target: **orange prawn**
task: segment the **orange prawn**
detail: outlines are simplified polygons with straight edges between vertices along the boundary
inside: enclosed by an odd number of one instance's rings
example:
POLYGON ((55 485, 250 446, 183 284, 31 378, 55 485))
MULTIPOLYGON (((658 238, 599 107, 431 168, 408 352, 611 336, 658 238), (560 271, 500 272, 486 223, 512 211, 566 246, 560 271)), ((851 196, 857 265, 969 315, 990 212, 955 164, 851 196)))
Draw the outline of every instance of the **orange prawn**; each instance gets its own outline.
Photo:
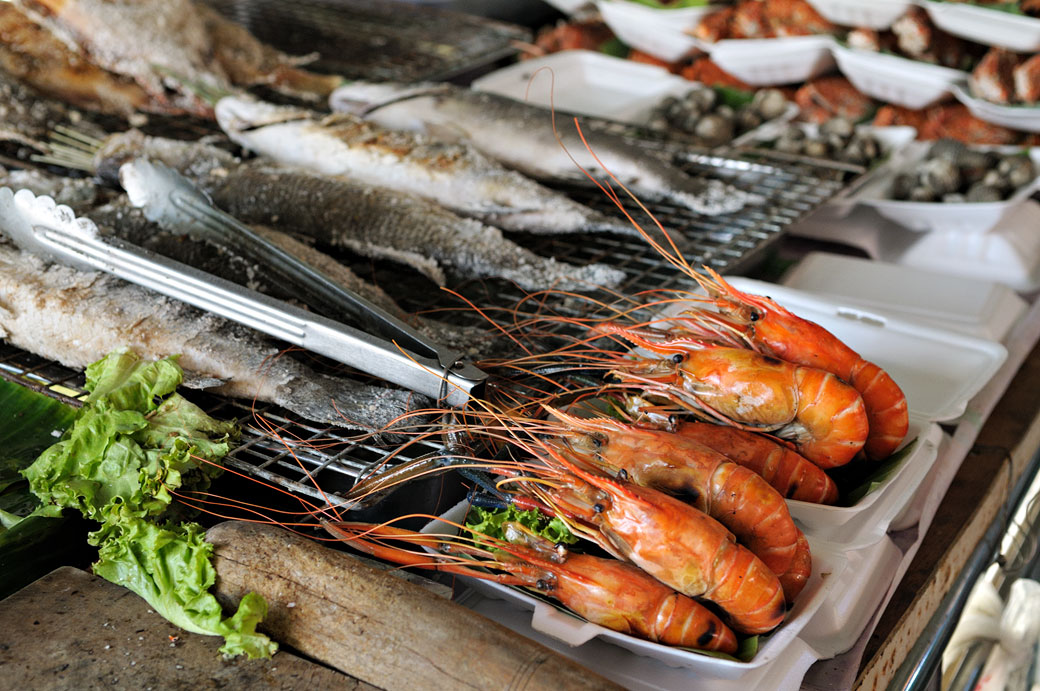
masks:
POLYGON ((682 421, 675 429, 676 434, 694 440, 723 454, 735 462, 756 472, 786 498, 802 501, 825 504, 834 504, 838 498, 838 490, 833 480, 818 467, 782 443, 763 435, 729 426, 695 421, 682 421))
POLYGON ((759 475, 691 438, 664 430, 641 428, 603 417, 580 418, 549 408, 551 414, 566 424, 566 429, 557 437, 559 449, 608 474, 629 479, 637 484, 677 495, 724 525, 780 578, 787 601, 792 603, 803 587, 812 570, 807 543, 800 542, 801 533, 794 523, 782 496, 759 475))
POLYGON ((855 388, 862 396, 867 413, 870 429, 864 449, 868 458, 879 459, 891 455, 903 440, 908 430, 908 408, 905 396, 896 382, 883 369, 864 359, 850 347, 818 324, 797 316, 767 297, 749 294, 735 289, 716 272, 705 266, 710 278, 696 273, 691 274, 711 297, 713 305, 721 311, 689 310, 674 321, 693 334, 735 337, 762 352, 796 364, 819 368, 832 373, 855 388))
POLYGON ((630 328, 614 323, 607 323, 597 327, 601 332, 615 334, 635 345, 659 354, 670 355, 668 359, 631 358, 616 365, 614 375, 623 382, 640 386, 645 394, 662 397, 682 407, 730 424, 773 433, 782 438, 791 440, 802 455, 823 469, 847 464, 863 447, 868 433, 868 421, 862 398, 856 390, 825 370, 795 364, 746 349, 722 346, 692 338, 675 337, 667 332, 630 328))
POLYGON ((613 630, 664 644, 733 654, 737 648, 736 636, 715 614, 693 599, 679 593, 656 580, 637 567, 617 560, 566 551, 542 538, 531 535, 521 526, 507 523, 504 527, 508 541, 496 540, 478 533, 470 540, 447 536, 416 533, 391 526, 348 522, 325 522, 326 530, 366 553, 395 563, 448 572, 510 585, 528 587, 553 598, 589 621, 613 630), (438 550, 434 553, 403 549, 396 544, 401 542, 438 550), (526 544, 513 544, 516 535, 521 535, 526 544), (487 546, 500 550, 496 555, 487 546))
POLYGON ((564 519, 574 533, 597 544, 616 557, 629 560, 657 579, 683 594, 712 601, 726 613, 732 628, 742 633, 757 634, 771 630, 782 622, 785 611, 784 593, 776 575, 753 553, 736 542, 733 534, 714 519, 690 505, 657 490, 611 479, 583 470, 547 446, 542 456, 550 465, 536 477, 515 477, 523 491, 549 508, 550 512, 564 519))

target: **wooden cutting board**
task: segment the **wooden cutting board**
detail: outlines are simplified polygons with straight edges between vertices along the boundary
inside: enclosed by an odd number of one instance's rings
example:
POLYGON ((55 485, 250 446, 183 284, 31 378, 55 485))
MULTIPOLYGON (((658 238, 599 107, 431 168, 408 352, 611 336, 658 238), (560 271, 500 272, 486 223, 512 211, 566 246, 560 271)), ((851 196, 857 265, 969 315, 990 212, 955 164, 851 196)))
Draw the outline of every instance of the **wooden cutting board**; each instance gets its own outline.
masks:
POLYGON ((377 687, 281 651, 271 660, 224 659, 218 651, 223 639, 183 632, 150 609, 147 603, 132 592, 73 567, 61 567, 0 602, 0 674, 3 688, 40 690, 97 688, 146 690, 150 689, 260 688, 288 690, 341 689, 368 691, 377 687))

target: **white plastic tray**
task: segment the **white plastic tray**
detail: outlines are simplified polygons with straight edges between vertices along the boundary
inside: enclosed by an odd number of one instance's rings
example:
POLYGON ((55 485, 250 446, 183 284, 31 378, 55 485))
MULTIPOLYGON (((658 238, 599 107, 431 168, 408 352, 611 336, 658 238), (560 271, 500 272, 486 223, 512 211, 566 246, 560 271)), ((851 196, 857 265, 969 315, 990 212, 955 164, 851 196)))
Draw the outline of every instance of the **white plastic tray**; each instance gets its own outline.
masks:
POLYGON ((844 552, 849 565, 838 577, 829 597, 801 633, 799 637, 815 650, 821 659, 828 659, 848 650, 854 645, 877 610, 891 584, 891 575, 898 567, 903 555, 895 544, 886 537, 877 543, 863 549, 844 552))
POLYGON ((973 97, 966 82, 961 81, 952 85, 952 90, 957 100, 964 104, 972 114, 982 120, 1013 129, 1034 132, 1040 132, 1040 105, 1029 106, 1025 105, 1003 105, 973 97))
POLYGON ((856 27, 864 27, 881 30, 888 28, 914 4, 911 0, 809 0, 810 4, 825 18, 833 23, 845 26, 856 27))
POLYGON ((958 2, 937 2, 929 0, 922 0, 919 4, 923 4, 932 20, 939 28, 952 34, 988 45, 1000 46, 1019 52, 1029 53, 1040 51, 1040 19, 958 2))
POLYGON ((951 273, 963 276, 999 281, 1016 290, 1027 293, 1040 289, 1040 232, 1040 205, 1030 200, 1013 210, 993 229, 985 233, 934 232, 923 234, 919 240, 897 254, 898 262, 907 266, 951 273))
POLYGON ((835 44, 833 52, 839 69, 860 92, 880 100, 913 109, 925 108, 950 97, 955 83, 968 77, 965 72, 945 67, 912 60, 902 57, 873 51, 854 49, 835 44))
MULTIPOLYGON (((915 142, 904 147, 898 156, 894 156, 879 174, 863 185, 848 198, 860 204, 874 208, 878 213, 910 230, 919 231, 955 231, 963 233, 985 233, 996 226, 1013 211, 1028 201, 1029 197, 1040 187, 1040 174, 1033 181, 1019 188, 1010 198, 997 202, 954 203, 934 202, 919 202, 889 199, 888 195, 891 184, 896 175, 902 171, 910 169, 926 156, 931 142, 915 142)), ((1029 154, 1040 170, 1040 146, 1029 149, 1029 154)), ((1020 150, 1014 147, 997 147, 1000 151, 1011 152, 1020 150)))
POLYGON ((669 9, 661 9, 623 0, 596 0, 596 6, 604 21, 619 39, 630 46, 667 62, 675 62, 700 48, 700 43, 690 33, 706 15, 719 9, 718 5, 712 6, 669 9))
MULTIPOLYGON (((531 627, 571 646, 580 646, 596 638, 609 642, 639 655, 651 658, 669 666, 689 669, 705 679, 738 679, 779 659, 827 598, 833 585, 845 568, 846 560, 842 553, 827 545, 817 543, 809 537, 813 564, 812 573, 794 606, 788 613, 783 624, 768 636, 764 637, 754 658, 748 662, 722 659, 629 636, 583 620, 563 612, 555 607, 518 589, 478 579, 467 579, 468 583, 479 592, 507 600, 532 611, 531 627)), ((444 515, 446 520, 462 523, 468 505, 464 500, 444 515)), ((435 520, 424 528, 423 532, 452 533, 455 527, 435 520)))
POLYGON ((561 110, 637 124, 645 123, 653 106, 667 95, 681 95, 693 88, 694 84, 657 66, 614 57, 592 51, 574 50, 560 52, 516 63, 483 76, 473 82, 473 89, 497 94, 548 108, 552 106, 561 110))
POLYGON ((844 550, 855 550, 875 544, 885 536, 892 522, 905 508, 937 459, 938 447, 942 432, 936 424, 913 421, 904 445, 916 440, 916 445, 909 455, 881 486, 865 496, 852 507, 830 506, 800 501, 787 500, 790 513, 807 536, 827 542, 844 550))
POLYGON ((1011 328, 1027 310, 1027 303, 1008 287, 999 283, 910 268, 893 263, 822 252, 812 252, 805 257, 783 277, 782 283, 791 288, 819 295, 828 299, 881 314, 952 331, 974 337, 1003 342, 1011 328))
POLYGON ((741 277, 726 277, 734 287, 745 292, 769 296, 794 313, 819 324, 849 345, 864 358, 885 369, 902 389, 907 398, 910 413, 915 419, 940 422, 956 419, 964 412, 967 402, 993 375, 1007 356, 1007 351, 1001 344, 874 313, 792 288, 741 277))
POLYGON ((830 36, 814 35, 808 36, 756 39, 725 39, 703 46, 714 62, 725 71, 749 84, 756 86, 769 86, 803 82, 830 71, 835 65, 832 49, 836 44, 830 36))

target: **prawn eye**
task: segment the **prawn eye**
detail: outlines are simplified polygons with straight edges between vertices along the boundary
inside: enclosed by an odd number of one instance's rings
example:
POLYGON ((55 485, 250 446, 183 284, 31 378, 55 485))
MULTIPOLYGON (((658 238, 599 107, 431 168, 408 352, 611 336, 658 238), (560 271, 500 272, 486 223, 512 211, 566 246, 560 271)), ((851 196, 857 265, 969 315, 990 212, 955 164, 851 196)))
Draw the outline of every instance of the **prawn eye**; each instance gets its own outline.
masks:
POLYGON ((598 514, 602 513, 605 509, 605 508, 602 503, 595 503, 592 508, 594 512, 594 513, 598 514))
POLYGON ((681 364, 685 359, 685 355, 681 353, 675 353, 671 358, 672 362, 676 364, 681 364))
POLYGON ((590 439, 593 446, 598 449, 603 446, 604 442, 598 435, 590 435, 590 439))
POLYGON ((616 477, 620 480, 625 481, 629 480, 628 479, 628 472, 623 468, 618 470, 616 477))
POLYGON ((749 317, 750 321, 754 322, 759 320, 763 316, 759 310, 752 308, 749 313, 749 317))
POLYGON ((544 579, 539 579, 535 585, 538 590, 544 591, 548 591, 552 590, 551 583, 544 579))

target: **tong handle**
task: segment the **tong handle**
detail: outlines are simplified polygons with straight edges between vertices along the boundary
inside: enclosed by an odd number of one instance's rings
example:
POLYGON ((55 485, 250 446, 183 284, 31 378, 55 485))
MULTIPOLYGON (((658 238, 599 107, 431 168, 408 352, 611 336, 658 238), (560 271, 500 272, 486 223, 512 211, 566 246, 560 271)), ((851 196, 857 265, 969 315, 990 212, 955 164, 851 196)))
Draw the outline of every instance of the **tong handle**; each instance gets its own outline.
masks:
POLYGON ((133 204, 142 208, 148 219, 173 232, 195 234, 201 229, 205 231, 203 237, 217 244, 233 248, 250 260, 264 266, 304 290, 314 305, 337 316, 347 314, 364 327, 421 355, 437 359, 443 367, 449 367, 458 359, 457 354, 448 352, 430 341, 408 324, 357 294, 344 288, 321 271, 259 235, 236 218, 215 207, 205 195, 186 178, 164 164, 143 159, 137 159, 123 165, 120 170, 120 179, 133 204))
MULTIPOLYGON (((81 218, 71 224, 17 216, 16 200, 9 190, 0 190, 0 221, 6 225, 4 229, 23 249, 52 257, 79 267, 100 270, 219 315, 280 339, 334 359, 385 380, 442 401, 449 406, 462 407, 480 390, 486 376, 481 370, 459 361, 444 366, 436 359, 414 353, 359 330, 309 312, 124 242, 99 238, 93 224, 81 218)), ((68 207, 57 207, 66 222, 74 218, 68 207)))

